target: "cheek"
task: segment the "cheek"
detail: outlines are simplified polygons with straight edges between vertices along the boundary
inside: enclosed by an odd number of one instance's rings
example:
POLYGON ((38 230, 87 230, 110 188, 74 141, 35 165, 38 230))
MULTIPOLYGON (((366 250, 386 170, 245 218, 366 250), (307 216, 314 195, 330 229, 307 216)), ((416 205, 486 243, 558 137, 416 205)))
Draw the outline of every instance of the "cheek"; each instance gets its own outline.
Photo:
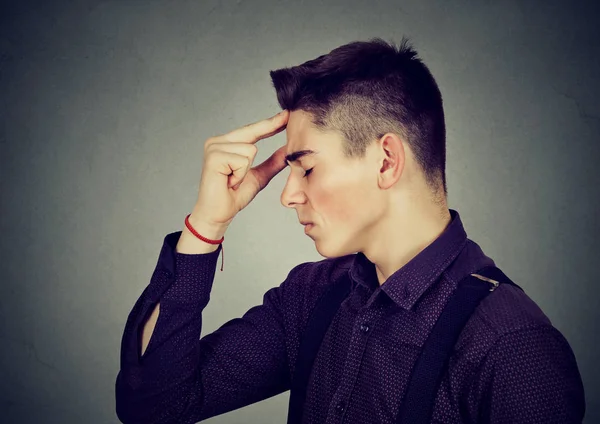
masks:
POLYGON ((333 183, 320 185, 318 191, 313 193, 314 207, 319 216, 326 222, 330 224, 355 224, 363 218, 360 216, 366 212, 365 202, 368 202, 368 193, 365 187, 361 186, 359 181, 344 180, 333 183))
POLYGON ((357 210, 360 204, 356 196, 356 191, 349 189, 343 191, 341 190, 334 195, 330 196, 328 200, 329 201, 330 219, 334 220, 339 223, 353 223, 357 218, 357 210))

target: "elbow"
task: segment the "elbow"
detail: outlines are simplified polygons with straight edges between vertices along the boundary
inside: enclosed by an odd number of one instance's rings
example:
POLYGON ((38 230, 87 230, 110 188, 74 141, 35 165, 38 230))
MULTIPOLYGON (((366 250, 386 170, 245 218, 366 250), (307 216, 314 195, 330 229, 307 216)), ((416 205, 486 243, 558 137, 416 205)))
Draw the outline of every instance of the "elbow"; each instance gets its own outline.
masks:
POLYGON ((191 416, 191 410, 186 402, 173 402, 169 395, 165 392, 159 393, 154 392, 143 387, 134 388, 124 377, 121 371, 116 377, 115 394, 115 408, 116 414, 120 422, 124 424, 173 424, 194 423, 200 420, 195 417, 191 416), (165 409, 165 405, 170 405, 169 410, 165 409), (176 410, 172 409, 174 405, 177 406, 176 410))
POLYGON ((124 379, 123 375, 120 371, 117 376, 115 388, 115 408, 116 414, 120 422, 124 424, 159 424, 158 416, 153 409, 151 403, 144 398, 142 391, 133 389, 124 379))

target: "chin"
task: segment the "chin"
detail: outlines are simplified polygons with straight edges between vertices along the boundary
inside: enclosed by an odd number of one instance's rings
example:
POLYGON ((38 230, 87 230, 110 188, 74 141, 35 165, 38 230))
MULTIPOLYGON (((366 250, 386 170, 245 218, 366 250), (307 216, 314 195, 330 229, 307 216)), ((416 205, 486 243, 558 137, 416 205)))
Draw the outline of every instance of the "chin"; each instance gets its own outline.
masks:
POLYGON ((334 245, 328 245, 321 240, 315 240, 315 245, 316 249, 320 255, 328 259, 331 258, 335 258, 345 256, 349 254, 354 253, 349 251, 348 246, 344 245, 332 246, 334 245))

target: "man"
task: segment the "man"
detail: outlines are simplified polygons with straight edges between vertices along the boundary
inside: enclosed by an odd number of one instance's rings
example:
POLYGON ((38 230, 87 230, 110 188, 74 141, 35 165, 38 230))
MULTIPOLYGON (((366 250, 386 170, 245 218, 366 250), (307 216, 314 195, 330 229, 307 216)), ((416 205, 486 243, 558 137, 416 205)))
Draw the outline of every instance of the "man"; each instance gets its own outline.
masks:
MULTIPOLYGON (((204 165, 197 203, 183 230, 166 236, 152 280, 129 315, 122 342, 121 367, 116 383, 117 414, 124 423, 192 423, 254 403, 290 389, 306 328, 319 300, 339 277, 347 278, 352 286, 330 322, 312 365, 300 416, 292 417, 303 423, 395 423, 401 410, 416 406, 404 403, 413 370, 438 319, 463 278, 495 264, 465 232, 458 211, 448 209, 445 173, 445 128, 441 94, 431 74, 405 39, 398 47, 376 38, 367 42, 352 42, 299 66, 270 72, 283 114, 205 141, 204 165), (288 164, 291 171, 281 197, 282 205, 294 209, 324 261, 302 263, 291 270, 284 282, 266 292, 262 303, 200 339, 203 309, 208 303, 223 234, 234 217, 288 164), (250 168, 257 150, 255 142, 286 129, 288 142, 258 167, 250 168)), ((583 388, 576 361, 566 340, 521 288, 502 283, 483 299, 462 328, 435 392, 430 421, 442 423, 581 423, 585 408, 583 388)))

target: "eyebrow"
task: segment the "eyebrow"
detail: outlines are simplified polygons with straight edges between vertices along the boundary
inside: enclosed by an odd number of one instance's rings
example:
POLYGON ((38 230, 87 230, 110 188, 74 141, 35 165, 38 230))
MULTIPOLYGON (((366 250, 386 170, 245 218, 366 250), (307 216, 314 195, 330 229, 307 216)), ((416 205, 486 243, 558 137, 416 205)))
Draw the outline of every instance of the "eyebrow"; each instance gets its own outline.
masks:
POLYGON ((318 152, 308 149, 304 150, 297 151, 289 154, 285 157, 287 163, 292 162, 299 162, 299 159, 305 156, 310 155, 316 154, 318 152))

